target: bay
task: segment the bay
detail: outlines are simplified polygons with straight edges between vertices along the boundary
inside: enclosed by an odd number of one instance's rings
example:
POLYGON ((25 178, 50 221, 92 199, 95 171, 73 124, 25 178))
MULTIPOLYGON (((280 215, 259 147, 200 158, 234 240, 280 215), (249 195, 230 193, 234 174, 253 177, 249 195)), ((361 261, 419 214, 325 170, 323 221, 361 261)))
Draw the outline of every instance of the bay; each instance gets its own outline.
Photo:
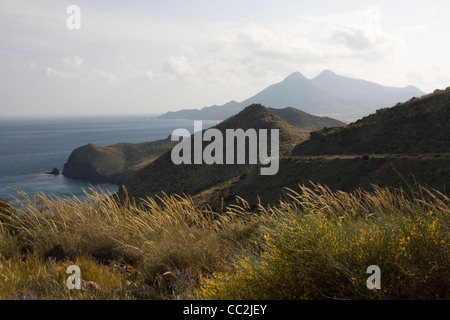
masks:
MULTIPOLYGON (((68 178, 61 175, 52 175, 44 173, 57 167, 62 173, 63 167, 73 149, 89 143, 106 146, 121 142, 135 143, 159 140, 168 137, 176 128, 184 128, 193 133, 193 120, 156 119, 151 115, 131 115, 129 116, 74 117, 46 119, 42 118, 0 119, 0 198, 13 203, 18 194, 15 190, 22 191, 31 196, 37 193, 62 197, 69 197, 76 196, 82 199, 90 187, 99 188, 106 192, 115 193, 118 189, 119 185, 108 183, 94 183, 68 178)), ((212 121, 203 121, 203 128, 207 128, 220 122, 211 120, 212 121)))

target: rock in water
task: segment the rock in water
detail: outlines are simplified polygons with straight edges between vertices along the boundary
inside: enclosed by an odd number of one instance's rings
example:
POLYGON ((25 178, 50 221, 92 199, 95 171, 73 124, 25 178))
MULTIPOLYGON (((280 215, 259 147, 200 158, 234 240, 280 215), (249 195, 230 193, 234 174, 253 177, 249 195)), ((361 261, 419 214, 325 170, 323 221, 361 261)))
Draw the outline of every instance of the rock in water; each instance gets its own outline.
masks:
POLYGON ((55 175, 59 175, 60 173, 59 169, 57 168, 53 168, 53 170, 51 171, 46 171, 43 173, 55 175))

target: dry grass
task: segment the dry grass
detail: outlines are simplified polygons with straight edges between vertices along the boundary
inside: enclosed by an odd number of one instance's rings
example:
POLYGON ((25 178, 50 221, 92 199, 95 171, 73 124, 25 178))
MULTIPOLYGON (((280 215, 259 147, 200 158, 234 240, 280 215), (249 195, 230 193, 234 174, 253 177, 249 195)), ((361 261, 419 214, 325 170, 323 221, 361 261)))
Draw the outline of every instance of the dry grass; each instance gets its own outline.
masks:
POLYGON ((19 207, 14 214, 3 210, 0 215, 1 227, 0 241, 2 245, 0 255, 4 261, 18 261, 12 259, 17 257, 28 259, 54 260, 58 263, 73 261, 82 257, 93 259, 106 267, 113 265, 131 266, 135 273, 134 286, 145 285, 147 297, 156 298, 173 298, 173 285, 181 270, 188 268, 197 274, 211 273, 217 270, 227 255, 240 251, 258 234, 260 228, 268 218, 253 214, 242 208, 230 208, 227 213, 218 215, 212 211, 198 208, 190 197, 170 196, 166 195, 157 200, 147 198, 138 205, 126 196, 124 201, 119 201, 116 197, 91 189, 87 194, 86 200, 51 197, 41 194, 33 198, 21 193, 18 199, 19 207))

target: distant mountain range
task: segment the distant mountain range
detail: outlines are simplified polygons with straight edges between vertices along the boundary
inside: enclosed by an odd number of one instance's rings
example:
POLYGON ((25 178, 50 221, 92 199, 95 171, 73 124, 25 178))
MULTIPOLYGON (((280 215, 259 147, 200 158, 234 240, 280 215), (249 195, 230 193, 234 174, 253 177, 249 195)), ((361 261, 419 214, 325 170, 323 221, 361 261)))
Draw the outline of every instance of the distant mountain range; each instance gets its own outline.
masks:
POLYGON ((298 109, 313 115, 330 117, 344 121, 351 122, 368 115, 383 107, 389 107, 399 102, 403 102, 412 98, 421 96, 425 93, 413 86, 408 86, 403 88, 387 87, 368 81, 341 76, 326 69, 313 79, 307 79, 299 72, 294 72, 282 81, 270 86, 253 96, 241 102, 231 101, 221 106, 216 105, 199 109, 191 109, 169 112, 158 117, 164 119, 222 120, 241 111, 250 104, 259 103, 269 108, 280 109, 290 107, 298 109))

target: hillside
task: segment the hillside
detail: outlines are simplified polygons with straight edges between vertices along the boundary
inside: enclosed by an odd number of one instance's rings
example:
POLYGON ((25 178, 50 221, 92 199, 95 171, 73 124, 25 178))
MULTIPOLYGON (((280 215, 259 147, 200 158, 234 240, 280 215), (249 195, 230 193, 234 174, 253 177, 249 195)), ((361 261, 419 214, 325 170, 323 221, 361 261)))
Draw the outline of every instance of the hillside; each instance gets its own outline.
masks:
POLYGON ((312 133, 311 138, 295 147, 292 155, 319 155, 342 154, 381 154, 404 153, 444 153, 450 151, 450 87, 445 90, 437 90, 433 93, 398 104, 394 107, 381 109, 374 113, 342 128, 332 128, 312 133))
MULTIPOLYGON (((148 195, 159 195, 163 192, 169 194, 176 193, 193 195, 222 183, 228 180, 239 176, 250 167, 259 168, 259 165, 248 165, 228 164, 224 165, 214 164, 209 165, 205 164, 183 164, 177 165, 173 164, 171 157, 171 151, 168 151, 159 158, 144 168, 132 178, 124 184, 129 194, 136 198, 144 197, 148 195)), ((300 141, 308 139, 309 133, 291 125, 279 117, 269 112, 264 106, 254 104, 248 107, 236 115, 220 123, 213 128, 217 129, 224 133, 226 129, 243 129, 244 131, 248 129, 279 129, 280 141, 280 156, 286 156, 290 154, 294 146, 300 141)), ((208 144, 204 143, 203 148, 208 144)))
POLYGON ((353 121, 369 114, 382 107, 390 106, 424 94, 420 89, 410 86, 404 88, 388 87, 364 80, 340 76, 329 70, 325 70, 313 79, 308 79, 299 72, 294 72, 283 80, 270 86, 253 96, 241 102, 231 101, 224 105, 218 106, 205 107, 200 110, 193 109, 169 112, 159 117, 167 119, 187 119, 204 120, 208 119, 221 120, 233 115, 254 103, 258 103, 270 108, 280 109, 292 107, 314 115, 331 117, 345 121, 353 121))
MULTIPOLYGON (((193 197, 197 203, 207 205, 216 210, 221 210, 224 206, 235 203, 236 195, 249 201, 251 206, 256 206, 260 200, 265 204, 276 204, 284 194, 285 187, 294 188, 299 184, 319 183, 328 187, 334 191, 340 190, 349 192, 358 188, 370 191, 375 185, 407 188, 408 184, 419 182, 424 186, 447 193, 450 179, 450 161, 448 155, 450 151, 449 128, 450 88, 446 90, 437 90, 433 93, 398 104, 394 107, 382 109, 373 114, 344 127, 329 128, 318 132, 308 132, 295 127, 259 104, 253 104, 234 116, 213 127, 223 133, 228 129, 280 129, 280 159, 278 173, 272 176, 264 176, 260 174, 261 164, 253 165, 185 164, 175 165, 172 161, 170 148, 165 149, 159 157, 144 167, 123 184, 129 195, 138 199, 149 196, 160 196, 164 194, 185 194, 193 197)), ((112 173, 117 167, 121 170, 132 163, 126 160, 131 152, 124 152, 124 147, 104 148, 91 146, 84 147, 95 150, 101 167, 101 159, 116 159, 115 167, 104 166, 103 170, 109 169, 112 173)), ((277 111, 294 121, 297 110, 288 109, 277 111)), ((119 195, 124 196, 124 188, 120 188, 119 195)), ((209 143, 203 142, 202 151, 209 143)), ((85 158, 89 158, 89 152, 85 152, 85 158)))
POLYGON ((275 115, 259 105, 253 105, 237 115, 216 126, 222 130, 246 125, 257 128, 273 126, 285 133, 281 140, 282 150, 278 173, 273 176, 261 176, 258 166, 240 165, 184 165, 176 166, 171 163, 169 152, 145 168, 125 186, 131 195, 137 198, 160 195, 164 192, 168 194, 185 194, 193 197, 197 203, 207 205, 219 211, 226 206, 235 203, 237 196, 245 198, 253 208, 261 201, 263 205, 278 203, 285 193, 285 188, 295 188, 300 184, 318 183, 327 186, 333 191, 352 191, 359 188, 363 190, 372 191, 373 185, 408 188, 416 183, 447 193, 450 179, 450 159, 449 128, 450 88, 444 91, 436 90, 434 93, 386 108, 345 127, 325 129, 319 132, 312 132, 309 139, 300 132, 293 131, 292 127, 275 115), (291 143, 300 137, 303 141, 293 147, 291 143))
POLYGON ((252 208, 256 208, 257 204, 268 205, 278 205, 280 200, 287 200, 287 188, 297 190, 299 185, 305 185, 312 188, 311 183, 325 185, 333 192, 337 191, 350 192, 359 189, 373 192, 373 184, 382 187, 386 186, 396 188, 401 187, 407 190, 418 182, 425 187, 449 193, 450 169, 450 159, 448 155, 439 157, 431 156, 388 156, 373 156, 367 157, 355 156, 290 157, 281 158, 279 172, 273 176, 261 176, 256 168, 249 168, 240 175, 199 193, 194 194, 194 199, 198 204, 207 205, 216 210, 220 211, 223 207, 236 203, 236 195, 248 201, 252 208))
MULTIPOLYGON (((63 174, 68 177, 96 182, 105 182, 122 183, 133 176, 137 171, 153 161, 176 144, 168 139, 158 141, 134 144, 132 143, 121 143, 104 147, 92 144, 85 145, 74 150, 65 165, 63 174)), ((325 127, 343 126, 345 123, 334 119, 323 117, 317 117, 293 108, 286 108, 284 109, 268 109, 273 114, 277 115, 293 126, 308 131, 312 131, 319 130, 325 127)), ((234 123, 226 122, 218 128, 227 129, 223 126, 229 124, 231 128, 240 128, 242 127, 258 129, 261 124, 253 121, 252 117, 256 115, 250 112, 248 117, 239 123, 234 123)), ((290 150, 300 141, 302 141, 304 137, 303 133, 299 135, 293 134, 291 140, 283 145, 289 145, 290 150)), ((277 124, 275 120, 266 118, 267 123, 272 122, 271 126, 274 128, 281 124, 277 124)), ((300 132, 301 131, 285 128, 294 132, 300 132)))
POLYGON ((251 129, 259 130, 260 129, 279 129, 280 133, 280 156, 288 155, 299 141, 304 141, 309 138, 309 134, 304 130, 290 124, 284 119, 269 111, 270 110, 260 104, 252 104, 236 115, 220 123, 212 128, 216 128, 223 132, 227 129, 237 129, 239 128, 244 130, 251 129))
POLYGON ((63 174, 69 178, 80 179, 96 182, 103 182, 122 183, 143 167, 153 161, 176 144, 168 138, 166 139, 143 143, 120 143, 104 147, 93 144, 86 145, 73 150, 67 161, 64 165, 63 174))
POLYGON ((322 130, 322 129, 332 127, 342 127, 346 125, 346 123, 332 118, 326 117, 318 117, 292 107, 282 109, 268 108, 270 112, 284 119, 285 121, 294 126, 310 132, 322 130))

